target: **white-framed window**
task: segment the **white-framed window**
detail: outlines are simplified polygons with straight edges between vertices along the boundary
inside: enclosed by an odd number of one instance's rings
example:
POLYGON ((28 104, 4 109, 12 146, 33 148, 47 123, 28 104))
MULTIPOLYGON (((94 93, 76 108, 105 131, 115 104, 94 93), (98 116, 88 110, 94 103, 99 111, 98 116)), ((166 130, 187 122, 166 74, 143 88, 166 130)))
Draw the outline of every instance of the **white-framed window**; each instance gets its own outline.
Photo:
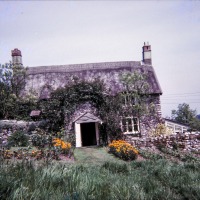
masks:
POLYGON ((122 93, 123 97, 123 105, 126 106, 133 106, 137 104, 138 102, 136 95, 133 94, 135 93, 128 92, 124 92, 122 93))
POLYGON ((139 121, 137 117, 122 117, 121 122, 121 129, 124 134, 139 133, 139 121))

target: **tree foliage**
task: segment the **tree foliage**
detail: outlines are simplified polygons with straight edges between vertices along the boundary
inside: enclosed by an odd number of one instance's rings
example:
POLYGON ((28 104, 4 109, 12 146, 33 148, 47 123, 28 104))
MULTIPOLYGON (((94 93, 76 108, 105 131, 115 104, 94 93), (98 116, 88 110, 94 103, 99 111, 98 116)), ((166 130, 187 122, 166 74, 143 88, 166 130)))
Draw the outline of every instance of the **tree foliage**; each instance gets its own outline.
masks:
POLYGON ((148 100, 150 96, 149 93, 149 83, 148 85, 146 76, 136 71, 137 72, 131 73, 126 73, 122 74, 121 79, 121 81, 124 86, 124 90, 121 94, 123 98, 124 98, 126 102, 125 103, 127 107, 127 111, 131 112, 130 113, 126 113, 126 115, 131 115, 135 116, 140 117, 145 113, 146 115, 146 109, 148 104, 148 100))
POLYGON ((0 65, 0 118, 3 118, 5 115, 7 110, 8 104, 8 99, 10 98, 11 90, 11 86, 10 79, 12 74, 11 72, 11 68, 9 64, 4 64, 6 65, 0 65))
POLYGON ((179 123, 181 123, 189 126, 193 129, 195 130, 199 130, 200 132, 200 120, 196 118, 196 110, 192 110, 189 105, 190 104, 182 103, 184 104, 179 104, 177 110, 172 110, 171 117, 174 120, 179 123))
POLYGON ((10 80, 11 84, 12 93, 16 95, 18 97, 20 97, 20 95, 25 86, 25 79, 27 78, 26 73, 26 72, 28 68, 26 67, 21 66, 23 65, 13 65, 12 63, 11 67, 12 71, 12 76, 10 80))
POLYGON ((161 123, 161 119, 156 110, 155 100, 153 95, 151 93, 151 89, 147 79, 147 75, 145 73, 141 73, 137 71, 133 72, 135 73, 131 72, 122 74, 121 78, 121 82, 123 83, 124 88, 124 92, 121 93, 122 97, 122 98, 126 100, 126 106, 124 110, 124 115, 127 116, 134 116, 140 118, 138 119, 142 119, 145 126, 151 129, 155 127, 152 127, 152 124, 156 124, 150 122, 153 121, 157 123, 161 123))
POLYGON ((21 66, 16 66, 10 63, 6 63, 8 64, 0 65, 0 119, 27 119, 30 113, 30 111, 36 107, 36 100, 32 98, 28 97, 24 97, 20 96, 21 91, 24 89, 25 85, 26 71, 28 69, 21 66))

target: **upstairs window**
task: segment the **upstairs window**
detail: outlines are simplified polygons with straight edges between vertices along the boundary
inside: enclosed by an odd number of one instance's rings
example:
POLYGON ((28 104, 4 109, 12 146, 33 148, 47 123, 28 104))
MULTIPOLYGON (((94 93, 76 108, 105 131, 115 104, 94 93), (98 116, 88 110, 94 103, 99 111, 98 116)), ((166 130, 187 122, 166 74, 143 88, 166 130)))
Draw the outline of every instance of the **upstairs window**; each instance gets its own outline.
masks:
POLYGON ((130 133, 128 134, 135 133, 139 133, 139 122, 138 118, 134 117, 124 117, 123 119, 122 117, 121 124, 121 130, 124 131, 122 132, 126 134, 130 133))
POLYGON ((137 104, 137 99, 133 94, 129 93, 123 93, 124 103, 125 106, 130 106, 131 105, 132 106, 137 104))

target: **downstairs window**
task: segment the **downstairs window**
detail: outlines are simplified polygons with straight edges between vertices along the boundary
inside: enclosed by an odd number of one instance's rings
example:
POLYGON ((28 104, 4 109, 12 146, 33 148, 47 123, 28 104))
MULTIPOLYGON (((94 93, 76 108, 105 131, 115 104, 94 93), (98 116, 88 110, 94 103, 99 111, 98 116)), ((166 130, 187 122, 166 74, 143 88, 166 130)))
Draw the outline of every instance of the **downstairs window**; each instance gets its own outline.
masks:
POLYGON ((139 133, 139 121, 137 117, 123 117, 121 121, 121 131, 122 129, 123 133, 128 134, 135 133, 139 133))

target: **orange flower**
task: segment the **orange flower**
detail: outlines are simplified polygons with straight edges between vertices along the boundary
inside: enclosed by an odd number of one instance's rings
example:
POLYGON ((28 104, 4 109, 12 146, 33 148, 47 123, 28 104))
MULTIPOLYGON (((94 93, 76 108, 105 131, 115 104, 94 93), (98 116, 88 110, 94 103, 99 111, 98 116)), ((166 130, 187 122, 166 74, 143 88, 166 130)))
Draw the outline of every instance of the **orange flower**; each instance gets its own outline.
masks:
POLYGON ((109 151, 115 155, 125 160, 129 160, 134 159, 137 157, 138 153, 139 153, 137 149, 135 148, 130 144, 125 141, 121 140, 115 140, 110 144, 109 145, 109 151))
POLYGON ((65 142, 62 140, 58 138, 54 138, 53 141, 53 143, 55 147, 59 147, 64 150, 66 149, 70 149, 71 148, 71 144, 67 142, 65 142))

